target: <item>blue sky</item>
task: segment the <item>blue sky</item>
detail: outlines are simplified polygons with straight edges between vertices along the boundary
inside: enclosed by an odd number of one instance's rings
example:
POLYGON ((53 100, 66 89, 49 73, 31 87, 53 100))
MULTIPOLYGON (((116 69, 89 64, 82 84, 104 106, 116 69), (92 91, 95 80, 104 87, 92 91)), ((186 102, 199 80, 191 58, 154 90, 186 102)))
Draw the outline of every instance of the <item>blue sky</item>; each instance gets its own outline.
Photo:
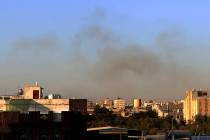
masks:
MULTIPOLYGON (((50 88, 55 91, 62 92, 67 96, 70 91, 75 92, 74 96, 78 95, 88 97, 103 96, 107 95, 107 90, 110 86, 105 78, 98 86, 95 77, 90 77, 88 72, 92 73, 95 69, 98 73, 103 73, 107 70, 98 71, 98 65, 105 64, 105 69, 111 65, 109 61, 107 63, 107 51, 119 57, 110 56, 116 61, 121 58, 121 54, 115 54, 116 46, 123 49, 118 52, 123 54, 127 51, 133 55, 133 50, 128 47, 131 44, 137 44, 138 52, 140 52, 142 45, 151 57, 145 57, 150 61, 156 54, 161 61, 161 67, 165 68, 163 72, 170 74, 176 74, 181 78, 189 67, 196 71, 198 77, 204 78, 203 82, 191 83, 194 79, 185 80, 185 78, 180 80, 170 76, 164 77, 162 73, 155 74, 155 80, 151 78, 151 75, 140 75, 132 79, 133 71, 138 73, 139 67, 129 66, 134 62, 128 62, 129 70, 121 80, 112 79, 108 80, 116 86, 112 91, 117 91, 118 85, 116 83, 131 84, 129 92, 135 92, 132 94, 136 97, 138 92, 156 92, 149 89, 149 78, 154 85, 160 78, 164 81, 160 86, 159 95, 154 96, 156 99, 165 94, 172 89, 162 90, 167 82, 171 80, 177 89, 178 94, 171 97, 182 97, 181 91, 193 86, 206 87, 210 82, 205 75, 210 68, 209 66, 205 65, 209 61, 208 52, 210 49, 209 45, 210 29, 210 1, 192 1, 188 0, 184 1, 180 0, 173 1, 160 0, 156 1, 140 0, 125 1, 119 0, 64 0, 60 1, 54 0, 9 0, 0 2, 0 66, 3 67, 0 78, 5 80, 0 80, 0 93, 5 89, 12 90, 28 82, 39 81, 50 88), (136 86, 132 85, 136 80, 143 85, 140 89, 136 86), (91 58, 95 59, 97 65, 92 66, 89 60, 91 58), (79 43, 83 51, 75 49, 75 43, 79 43), (100 49, 102 50, 102 56, 94 56, 100 49), (115 46, 113 50, 103 50, 106 46, 111 47, 115 46), (82 82, 90 80, 90 84, 86 85, 82 82), (84 86, 84 91, 80 91, 80 86, 84 86), (92 91, 85 94, 85 89, 92 91), (170 63, 175 66, 172 71, 170 63), (46 48, 52 45, 56 47, 52 48, 46 48), (198 51, 200 57, 196 58, 198 51), (202 66, 204 70, 198 70, 202 66), (14 87, 8 87, 9 83, 14 87), (58 77, 57 73, 62 73, 58 77), (75 75, 68 77, 65 75, 75 75), (71 78, 75 80, 74 84, 71 78), (166 59, 161 57, 168 57, 166 59), (127 83, 126 78, 129 79, 127 83), (95 34, 91 31, 94 30, 95 34)), ((127 97, 127 93, 123 93, 118 96, 127 97)), ((143 98, 149 98, 146 94, 142 94, 143 98)), ((125 61, 133 60, 129 56, 125 61)), ((150 64, 145 64, 150 70, 150 64)), ((112 97, 113 93, 108 94, 112 97)))
POLYGON ((0 1, 0 14, 1 24, 0 28, 2 33, 1 36, 2 43, 11 41, 11 40, 19 38, 23 36, 38 36, 43 34, 52 33, 58 34, 62 38, 66 38, 74 32, 80 31, 82 27, 91 22, 97 22, 86 18, 91 16, 96 9, 103 9, 107 17, 101 21, 104 25, 115 30, 119 34, 123 34, 126 36, 131 36, 138 39, 141 38, 151 41, 156 33, 166 29, 175 27, 183 29, 187 36, 192 37, 200 37, 208 39, 210 29, 209 8, 209 1, 204 1, 200 2, 196 1, 177 1, 171 2, 163 0, 157 1, 145 1, 147 0, 137 1, 104 1, 91 0, 85 1, 57 1, 47 0, 43 1, 39 0, 33 1, 22 0, 20 1, 0 1), (144 37, 140 36, 139 33, 146 33, 144 37))

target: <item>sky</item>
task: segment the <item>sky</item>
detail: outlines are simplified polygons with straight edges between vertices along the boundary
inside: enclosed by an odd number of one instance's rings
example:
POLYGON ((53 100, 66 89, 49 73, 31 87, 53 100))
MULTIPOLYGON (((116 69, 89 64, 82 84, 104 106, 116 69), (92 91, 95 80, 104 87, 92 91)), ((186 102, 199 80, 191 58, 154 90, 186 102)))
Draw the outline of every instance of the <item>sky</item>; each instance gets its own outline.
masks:
POLYGON ((82 0, 64 0, 60 1, 52 0, 9 0, 0 2, 0 94, 16 94, 17 90, 27 84, 34 84, 37 80, 45 89, 45 94, 53 93, 56 94, 61 94, 66 97, 87 98, 93 100, 107 97, 114 98, 121 97, 127 99, 137 98, 162 100, 183 99, 186 90, 192 88, 209 90, 210 86, 209 70, 210 50, 209 40, 210 34, 210 16, 209 1, 171 1, 161 0, 157 1, 139 0, 128 1, 112 0, 90 0, 86 1, 82 0))

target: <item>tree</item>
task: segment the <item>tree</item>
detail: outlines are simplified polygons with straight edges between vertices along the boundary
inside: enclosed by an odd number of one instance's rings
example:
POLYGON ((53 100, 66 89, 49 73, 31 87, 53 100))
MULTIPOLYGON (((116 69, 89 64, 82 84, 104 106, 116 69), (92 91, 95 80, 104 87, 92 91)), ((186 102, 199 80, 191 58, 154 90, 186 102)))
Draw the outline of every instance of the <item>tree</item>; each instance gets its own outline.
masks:
POLYGON ((209 134, 210 132, 210 117, 206 116, 208 115, 203 115, 199 114, 195 116, 195 128, 194 129, 195 133, 199 134, 197 133, 204 134, 209 134))
POLYGON ((110 111, 107 109, 103 107, 101 109, 101 107, 97 105, 94 109, 94 115, 91 116, 90 118, 91 118, 89 123, 88 124, 89 127, 96 127, 105 126, 109 125, 110 126, 115 124, 116 115, 114 115, 112 111, 110 111))

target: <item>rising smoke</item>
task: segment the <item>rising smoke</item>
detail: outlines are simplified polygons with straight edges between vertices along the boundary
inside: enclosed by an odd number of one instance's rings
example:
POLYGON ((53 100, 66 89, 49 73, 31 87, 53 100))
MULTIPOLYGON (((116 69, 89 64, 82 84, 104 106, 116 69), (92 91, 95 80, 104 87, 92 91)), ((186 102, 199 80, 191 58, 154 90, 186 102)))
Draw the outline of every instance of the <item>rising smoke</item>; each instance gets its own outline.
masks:
MULTIPOLYGON (((191 88, 207 88, 210 81, 206 75, 205 69, 208 69, 208 66, 204 66, 201 62, 194 58, 197 50, 192 44, 186 43, 184 33, 175 31, 164 31, 158 34, 155 40, 156 49, 134 42, 124 41, 121 36, 117 36, 110 28, 100 25, 91 23, 73 36, 75 37, 70 40, 70 45, 67 47, 62 46, 58 37, 53 35, 48 35, 36 38, 25 38, 19 39, 13 42, 7 61, 2 66, 1 81, 1 90, 9 85, 17 88, 26 83, 31 83, 38 80, 45 87, 47 87, 46 92, 51 92, 60 93, 68 97, 74 97, 94 99, 104 97, 114 98, 118 96, 129 99, 136 97, 147 99, 179 99, 183 97, 186 89, 191 88)), ((97 9, 93 19, 98 18, 106 17, 105 13, 97 9)), ((205 59, 209 59, 205 56, 200 56, 205 59)))

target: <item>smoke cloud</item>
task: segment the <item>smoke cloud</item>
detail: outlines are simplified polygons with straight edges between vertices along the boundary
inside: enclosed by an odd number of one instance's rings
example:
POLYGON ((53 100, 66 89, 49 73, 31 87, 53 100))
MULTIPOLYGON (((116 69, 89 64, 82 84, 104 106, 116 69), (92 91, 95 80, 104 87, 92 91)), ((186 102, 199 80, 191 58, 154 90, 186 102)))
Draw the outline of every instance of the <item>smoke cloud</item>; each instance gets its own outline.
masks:
MULTIPOLYGON (((23 38, 15 40, 11 45, 11 49, 7 57, 7 61, 1 64, 2 71, 0 75, 0 83, 1 92, 12 94, 17 88, 21 87, 25 84, 37 81, 45 88, 45 93, 59 93, 67 97, 73 97, 95 99, 108 97, 115 98, 119 96, 127 99, 131 99, 135 97, 146 99, 156 99, 160 100, 171 99, 179 99, 183 98, 185 90, 189 88, 208 88, 210 81, 206 75, 210 68, 204 64, 202 60, 210 60, 206 55, 200 56, 203 59, 196 59, 198 50, 194 43, 190 43, 182 31, 164 31, 158 34, 154 42, 157 48, 141 45, 145 42, 140 43, 125 41, 113 31, 109 28, 99 24, 92 24, 92 21, 90 25, 83 27, 81 31, 77 32, 71 40, 68 46, 63 46, 61 41, 58 36, 50 35, 34 38, 23 38)), ((103 20, 106 16, 104 11, 97 9, 94 18, 103 20)), ((207 46, 204 53, 210 50, 207 46)))

